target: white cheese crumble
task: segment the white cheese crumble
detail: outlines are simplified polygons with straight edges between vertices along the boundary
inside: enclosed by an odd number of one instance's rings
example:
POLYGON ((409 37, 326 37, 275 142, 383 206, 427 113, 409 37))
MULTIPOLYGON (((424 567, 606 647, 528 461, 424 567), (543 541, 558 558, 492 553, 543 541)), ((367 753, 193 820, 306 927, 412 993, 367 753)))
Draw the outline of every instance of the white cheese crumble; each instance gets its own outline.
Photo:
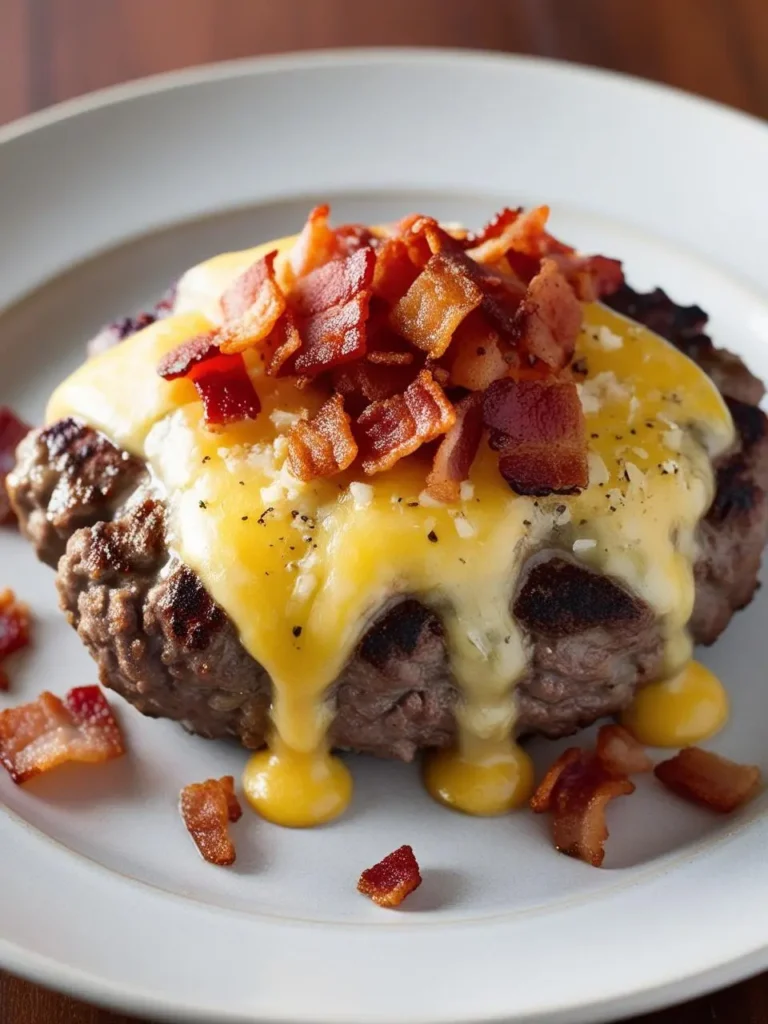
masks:
POLYGON ((468 480, 466 480, 461 482, 460 487, 460 499, 463 501, 471 501, 474 497, 475 491, 474 484, 468 480))
POLYGON ((440 508, 444 507, 444 503, 432 496, 427 490, 423 490, 418 497, 419 504, 423 507, 440 508))
POLYGON ((644 488, 645 478, 645 473, 633 462, 627 461, 625 464, 625 469, 627 477, 631 485, 640 488, 644 488))
POLYGON ((356 509, 361 509, 370 505, 373 499, 374 493, 372 485, 354 481, 349 484, 349 491, 356 509))
POLYGON ((674 452, 678 452, 682 449, 683 433, 682 428, 675 427, 662 433, 662 440, 665 446, 674 452))
POLYGON ((673 474, 677 473, 678 469, 678 463, 674 460, 670 459, 661 463, 661 467, 662 471, 668 474, 673 474))
POLYGON ((613 371, 604 371, 578 386, 580 400, 585 414, 599 411, 604 402, 618 402, 627 399, 630 393, 626 387, 620 383, 613 371))
POLYGON ((648 459, 648 452, 644 448, 638 447, 632 447, 632 452, 640 458, 643 459, 648 459))
POLYGON ((308 414, 306 410, 303 409, 298 412, 293 412, 285 410, 275 409, 270 413, 269 418, 272 423, 278 431, 287 431, 297 422, 301 419, 306 419, 308 414))
POLYGON ((610 477, 609 471, 604 461, 598 453, 589 450, 587 455, 588 461, 589 481, 590 486, 602 484, 606 483, 610 477))
POLYGON ((597 546, 597 542, 595 539, 581 538, 573 542, 572 548, 574 553, 577 554, 593 549, 597 546))
POLYGON ((614 333, 606 326, 603 325, 598 328, 597 335, 597 341, 601 348, 606 351, 614 351, 620 349, 623 345, 623 338, 619 335, 614 333))
POLYGON ((303 601, 308 599, 317 587, 318 581, 316 576, 313 573, 303 572, 297 576, 293 591, 293 597, 299 600, 303 601))
POLYGON ((475 536, 476 530, 472 523, 463 516, 456 516, 453 521, 458 535, 463 539, 467 539, 475 536))

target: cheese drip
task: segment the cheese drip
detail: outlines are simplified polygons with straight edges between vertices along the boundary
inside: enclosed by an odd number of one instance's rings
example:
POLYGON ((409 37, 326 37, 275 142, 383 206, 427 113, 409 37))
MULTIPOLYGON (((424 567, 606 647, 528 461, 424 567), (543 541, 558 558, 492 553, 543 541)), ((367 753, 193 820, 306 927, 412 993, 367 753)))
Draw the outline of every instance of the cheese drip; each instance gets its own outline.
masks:
POLYGON ((511 614, 512 599, 526 558, 544 548, 563 552, 580 563, 622 581, 658 614, 665 643, 665 675, 680 671, 691 655, 686 626, 694 602, 695 529, 715 493, 711 459, 733 444, 733 425, 720 394, 701 370, 664 340, 598 304, 586 305, 576 358, 587 366, 581 392, 589 436, 590 486, 579 496, 534 499, 513 494, 499 474, 496 455, 483 444, 460 502, 449 507, 421 501, 426 468, 419 458, 400 461, 391 471, 366 479, 352 473, 304 484, 291 475, 285 462, 288 430, 295 417, 311 415, 323 399, 310 388, 298 391, 290 381, 267 378, 254 354, 245 357, 263 406, 260 418, 215 432, 207 431, 193 385, 184 379, 167 384, 155 371, 162 354, 220 321, 219 295, 245 268, 270 249, 279 248, 278 268, 293 238, 243 252, 219 256, 189 271, 180 283, 175 313, 85 364, 52 396, 49 420, 73 414, 108 436, 114 443, 147 460, 168 505, 169 544, 236 624, 245 648, 268 672, 273 682, 272 735, 268 751, 254 755, 243 778, 247 796, 260 813, 278 823, 300 827, 329 820, 344 810, 353 790, 347 769, 328 752, 327 733, 333 714, 326 695, 372 621, 397 595, 417 597, 439 615, 445 627, 450 664, 460 692, 457 748, 428 760, 424 777, 431 794, 448 805, 475 814, 496 814, 524 802, 532 786, 531 762, 515 742, 515 687, 529 664, 526 640, 511 614))

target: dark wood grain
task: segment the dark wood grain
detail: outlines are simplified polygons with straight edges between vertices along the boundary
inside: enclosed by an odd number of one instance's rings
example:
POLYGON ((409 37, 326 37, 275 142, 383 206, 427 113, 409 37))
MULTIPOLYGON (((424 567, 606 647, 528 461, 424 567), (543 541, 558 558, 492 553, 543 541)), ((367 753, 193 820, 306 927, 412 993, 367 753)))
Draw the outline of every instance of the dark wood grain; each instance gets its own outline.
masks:
MULTIPOLYGON (((0 123, 62 99, 133 78, 193 64, 296 49, 356 45, 432 45, 485 48, 539 54, 618 69, 696 92, 768 118, 768 0, 53 0, 0 0, 0 123)), ((86 1006, 3 974, 0 978, 0 1024, 126 1024, 128 1018, 86 1006)), ((691 1003, 636 1020, 634 1024, 768 1024, 768 974, 691 1003)))

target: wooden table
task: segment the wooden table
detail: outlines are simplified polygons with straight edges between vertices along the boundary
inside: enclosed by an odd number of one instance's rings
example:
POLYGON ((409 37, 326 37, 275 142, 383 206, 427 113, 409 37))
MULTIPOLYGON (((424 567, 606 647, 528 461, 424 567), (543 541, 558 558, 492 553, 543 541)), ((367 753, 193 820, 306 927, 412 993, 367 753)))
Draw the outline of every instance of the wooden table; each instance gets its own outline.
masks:
MULTIPOLYGON (((43 0, 41 0, 0 0, 0 123, 61 100, 131 78, 210 61, 304 48, 352 45, 439 45, 483 48, 540 54, 613 68, 676 85, 768 118, 768 0, 43 0)), ((128 1018, 86 1006, 0 974, 0 1024, 119 1024, 128 1018)), ((648 1024, 768 1024, 768 974, 725 991, 639 1020, 648 1024)))

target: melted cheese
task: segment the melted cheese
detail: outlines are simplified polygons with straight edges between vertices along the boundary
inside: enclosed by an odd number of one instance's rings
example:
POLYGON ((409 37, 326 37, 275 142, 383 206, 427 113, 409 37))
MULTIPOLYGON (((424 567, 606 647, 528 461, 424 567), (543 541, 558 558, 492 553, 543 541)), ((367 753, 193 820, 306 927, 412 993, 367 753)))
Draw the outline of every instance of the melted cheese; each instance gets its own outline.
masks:
POLYGON ((650 684, 638 693, 632 705, 622 716, 622 722, 642 743, 653 746, 675 748, 695 744, 714 735, 722 728, 728 718, 729 704, 726 691, 715 675, 700 663, 692 661, 679 673, 670 679, 650 684))
POLYGON ((326 737, 333 713, 325 696, 371 622, 397 595, 417 597, 436 612, 444 623, 451 666, 462 696, 457 712, 459 739, 456 750, 435 755, 425 766, 425 782, 436 799, 469 813, 497 813, 524 802, 533 784, 529 759, 514 743, 516 683, 526 674, 529 649, 509 610, 523 564, 535 552, 550 548, 619 579, 653 608, 662 624, 667 675, 680 670, 691 654, 685 626, 692 608, 696 525, 711 501, 714 486, 710 459, 733 443, 733 424, 718 392, 697 366, 660 338, 598 304, 587 305, 576 357, 587 365, 581 392, 590 439, 590 487, 578 496, 535 499, 514 495, 499 475, 496 456, 483 445, 462 501, 451 507, 421 500, 426 466, 418 457, 402 461, 392 470, 364 481, 352 474, 305 484, 292 477, 285 463, 287 431, 297 416, 309 416, 323 399, 312 390, 265 377, 257 359, 246 358, 263 406, 260 418, 214 433, 205 429, 194 387, 184 380, 168 384, 155 373, 158 359, 175 345, 219 322, 219 294, 255 259, 277 246, 279 268, 291 239, 219 257, 189 271, 180 284, 175 313, 84 365, 51 398, 49 418, 78 415, 124 448, 147 459, 168 504, 169 543, 234 621, 246 648, 274 681, 270 751, 254 755, 245 773, 245 794, 263 816, 285 825, 302 826, 329 820, 344 810, 353 789, 347 769, 328 753, 326 737))

